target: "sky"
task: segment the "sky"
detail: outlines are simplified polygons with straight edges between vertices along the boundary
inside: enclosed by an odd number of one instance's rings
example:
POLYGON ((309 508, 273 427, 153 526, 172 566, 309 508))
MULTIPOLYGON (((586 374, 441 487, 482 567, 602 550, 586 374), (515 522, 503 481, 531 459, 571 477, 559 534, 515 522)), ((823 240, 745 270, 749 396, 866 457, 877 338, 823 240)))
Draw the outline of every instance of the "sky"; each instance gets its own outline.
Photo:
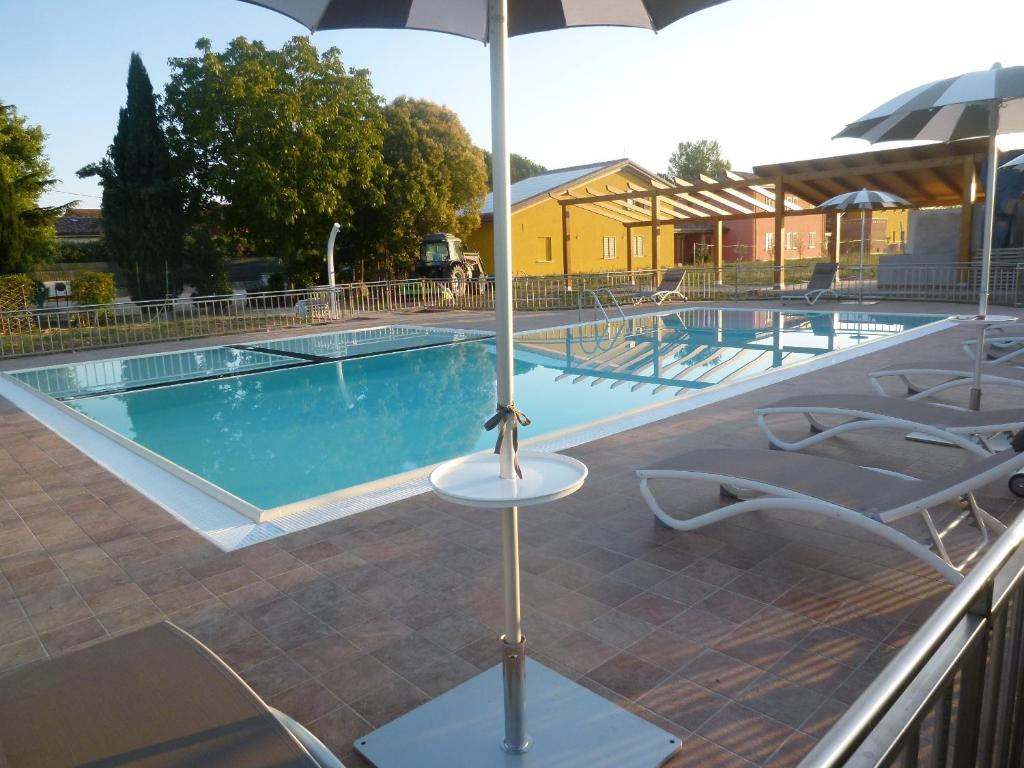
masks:
MULTIPOLYGON (((662 171, 679 141, 717 138, 734 169, 748 170, 755 165, 844 154, 870 149, 864 141, 832 138, 843 127, 903 91, 930 81, 992 66, 1024 64, 1024 1, 1004 0, 863 0, 853 3, 824 0, 734 0, 683 19, 656 35, 644 30, 595 28, 555 31, 514 38, 509 47, 511 75, 510 149, 552 169, 627 156, 652 171, 662 171)), ((307 30, 284 16, 235 0, 0 0, 0 103, 12 104, 48 134, 47 149, 59 183, 47 204, 79 199, 81 207, 98 207, 100 191, 94 179, 77 179, 76 170, 103 157, 115 131, 131 51, 139 51, 159 94, 169 75, 168 58, 194 55, 195 40, 207 36, 218 51, 239 35, 276 47, 307 30)), ((388 99, 405 95, 442 103, 457 112, 477 145, 490 148, 488 51, 480 42, 428 32, 351 30, 316 33, 312 39, 319 48, 339 47, 348 66, 369 69, 376 92, 388 99)), ((1002 149, 1024 148, 1024 133, 1000 138, 1002 149)))

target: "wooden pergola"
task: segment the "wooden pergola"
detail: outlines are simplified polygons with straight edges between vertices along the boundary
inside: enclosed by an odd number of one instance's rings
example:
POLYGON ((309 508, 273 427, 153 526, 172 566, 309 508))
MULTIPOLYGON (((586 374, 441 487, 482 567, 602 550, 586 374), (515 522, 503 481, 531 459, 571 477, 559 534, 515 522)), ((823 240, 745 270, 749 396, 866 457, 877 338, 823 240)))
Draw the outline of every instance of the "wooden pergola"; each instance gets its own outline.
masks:
MULTIPOLYGON (((724 182, 704 176, 695 181, 652 178, 648 185, 629 183, 625 189, 608 184, 603 191, 586 187, 586 196, 566 191, 550 195, 562 205, 562 231, 566 274, 571 272, 570 235, 570 208, 575 206, 618 222, 627 228, 648 227, 652 229, 652 266, 659 269, 658 234, 660 226, 699 222, 713 224, 716 232, 715 269, 720 271, 723 265, 722 228, 726 221, 766 218, 774 219, 773 261, 778 282, 784 283, 783 236, 786 216, 824 214, 817 206, 834 195, 863 188, 877 189, 901 195, 917 207, 962 206, 959 253, 962 262, 970 261, 973 206, 979 198, 978 171, 985 154, 985 139, 974 139, 944 144, 932 144, 754 167, 752 175, 729 172, 724 182)), ((833 235, 830 251, 831 260, 838 261, 839 238, 833 235)), ((828 213, 831 231, 838 233, 840 213, 828 213)), ((632 270, 631 238, 627 237, 627 268, 632 270)))

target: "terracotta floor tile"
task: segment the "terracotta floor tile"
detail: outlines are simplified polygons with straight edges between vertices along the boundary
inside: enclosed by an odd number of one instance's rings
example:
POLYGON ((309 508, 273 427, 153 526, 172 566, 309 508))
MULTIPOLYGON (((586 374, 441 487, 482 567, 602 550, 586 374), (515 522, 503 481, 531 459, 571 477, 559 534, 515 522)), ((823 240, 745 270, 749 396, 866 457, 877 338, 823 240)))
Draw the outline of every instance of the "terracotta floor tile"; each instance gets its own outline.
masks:
POLYGON ((34 636, 0 646, 0 673, 11 670, 31 662, 46 658, 47 654, 39 639, 34 636))
POLYGON ((584 626, 584 630, 596 637, 600 637, 605 642, 618 648, 623 649, 648 636, 656 629, 655 625, 620 610, 613 610, 606 613, 584 626))
POLYGON ((661 682, 637 701, 642 706, 690 731, 695 730, 723 708, 729 700, 679 675, 675 675, 661 682))
POLYGON ((260 696, 265 698, 294 687, 309 679, 308 673, 301 667, 285 655, 280 654, 239 672, 245 680, 260 696))
POLYGON ((80 646, 108 636, 103 626, 94 618, 87 618, 51 631, 39 634, 39 639, 50 656, 57 655, 74 649, 80 646))
POLYGON ((702 686, 725 696, 735 698, 762 674, 760 670, 744 662, 716 651, 707 649, 681 670, 681 674, 702 686))
POLYGON ((626 649, 630 653, 671 673, 677 672, 692 661, 704 651, 704 646, 698 643, 681 637, 666 629, 658 629, 626 649))
POLYGON ((637 700, 649 692, 668 677, 668 672, 628 653, 621 653, 587 673, 588 677, 618 694, 630 700, 637 700))
POLYGON ((689 735, 683 739, 683 747, 679 754, 666 762, 663 768, 753 768, 754 764, 697 735, 689 735))
POLYGON ((335 668, 344 664, 361 655, 361 650, 351 642, 339 635, 333 635, 322 638, 312 640, 307 643, 291 648, 287 652, 290 657, 302 666, 314 676, 319 676, 335 668))
POLYGON ((442 651, 431 653, 426 659, 426 663, 406 675, 407 679, 430 697, 435 697, 481 673, 474 665, 454 654, 442 651))
POLYGON ((378 688, 382 688, 399 679, 397 674, 370 654, 364 654, 350 659, 345 663, 323 674, 319 679, 327 687, 341 700, 350 703, 365 696, 378 688))
POLYGON ((355 762, 346 756, 351 753, 355 741, 373 731, 372 726, 357 714, 349 707, 343 704, 325 715, 320 717, 308 724, 310 731, 336 756, 344 757, 344 765, 349 766, 355 766, 355 762))
MULTIPOLYGON (((610 644, 606 643, 583 631, 575 631, 552 644, 538 649, 556 661, 577 670, 580 674, 585 674, 606 661, 616 654, 617 648, 610 644)), ((495 653, 495 664, 500 660, 500 656, 495 653)))
POLYGON ((277 694, 271 696, 267 703, 271 706, 280 710, 306 726, 339 707, 340 700, 324 687, 314 680, 308 680, 277 694))
POLYGON ((699 735, 746 759, 759 764, 764 762, 779 749, 795 731, 782 724, 735 703, 731 703, 696 730, 699 735))
POLYGON ((375 727, 380 727, 428 700, 425 694, 409 682, 399 678, 350 704, 353 710, 375 727))
MULTIPOLYGON (((619 606, 620 610, 657 626, 665 623, 673 619, 685 610, 688 606, 684 603, 656 594, 652 591, 633 598, 619 606)), ((660 585, 656 585, 655 589, 660 585)))
POLYGON ((604 577, 580 589, 580 593, 610 607, 616 607, 630 599, 643 593, 642 588, 617 578, 609 577, 604 577))
POLYGON ((768 716, 793 728, 800 728, 825 701, 827 696, 768 673, 763 673, 737 697, 739 702, 756 711, 768 716))

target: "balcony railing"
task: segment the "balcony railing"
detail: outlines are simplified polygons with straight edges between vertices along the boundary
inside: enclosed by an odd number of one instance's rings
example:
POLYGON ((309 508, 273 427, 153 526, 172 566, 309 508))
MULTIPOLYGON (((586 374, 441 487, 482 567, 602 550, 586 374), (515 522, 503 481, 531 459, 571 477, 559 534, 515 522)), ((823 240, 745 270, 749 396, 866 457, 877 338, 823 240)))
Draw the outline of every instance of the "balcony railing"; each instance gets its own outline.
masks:
POLYGON ((910 768, 920 765, 959 768, 1016 768, 1024 763, 1024 542, 1024 516, 1011 525, 854 704, 802 761, 799 768, 863 768, 898 765, 910 768))

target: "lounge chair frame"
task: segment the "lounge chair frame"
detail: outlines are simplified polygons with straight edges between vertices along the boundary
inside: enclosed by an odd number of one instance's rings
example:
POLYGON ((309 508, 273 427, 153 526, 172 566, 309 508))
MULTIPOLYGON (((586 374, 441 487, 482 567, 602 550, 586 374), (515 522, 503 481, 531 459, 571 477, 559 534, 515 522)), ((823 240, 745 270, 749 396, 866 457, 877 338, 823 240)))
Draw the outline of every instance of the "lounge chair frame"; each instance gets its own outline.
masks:
POLYGON ((780 294, 781 301, 804 299, 810 305, 815 305, 819 299, 826 295, 831 295, 834 299, 839 297, 834 288, 834 284, 838 273, 838 264, 830 262, 816 262, 806 288, 780 294))
POLYGON ((887 428, 924 434, 963 449, 976 456, 985 457, 996 451, 992 439, 1000 434, 1013 433, 1024 428, 1024 408, 1020 420, 964 427, 939 426, 915 420, 905 419, 864 409, 817 405, 794 405, 790 406, 765 406, 754 410, 758 425, 773 448, 788 451, 799 451, 835 437, 856 431, 887 428), (794 441, 786 440, 775 433, 767 421, 772 415, 803 415, 810 426, 810 436, 794 441), (819 421, 820 416, 849 419, 839 424, 826 424, 819 421))
MULTIPOLYGON (((1006 529, 1003 524, 979 506, 973 494, 973 490, 1024 468, 1024 454, 1015 454, 1005 460, 951 486, 871 516, 850 508, 765 481, 748 479, 724 472, 710 472, 705 470, 667 469, 638 470, 641 494, 659 523, 676 530, 691 531, 749 512, 783 510, 804 511, 837 519, 877 535, 932 567, 951 583, 962 581, 962 569, 982 551, 989 541, 988 530, 1000 533, 1006 529), (736 502, 686 520, 674 518, 662 509, 648 486, 651 479, 677 479, 713 482, 719 485, 723 496, 741 499, 736 502), (944 538, 969 516, 973 518, 980 532, 978 544, 958 565, 952 562, 944 544, 944 538), (890 527, 889 523, 915 514, 921 516, 929 532, 935 550, 890 527), (935 505, 962 499, 968 507, 941 530, 936 526, 929 510, 935 505), (751 498, 742 498, 747 493, 762 494, 751 498)), ((915 478, 886 470, 868 467, 872 471, 913 481, 915 478)))
POLYGON ((671 297, 676 296, 681 301, 687 301, 687 296, 682 293, 683 284, 688 270, 683 269, 679 270, 670 269, 665 271, 658 287, 654 290, 637 292, 631 298, 635 307, 646 301, 652 301, 659 306, 671 297), (679 274, 678 280, 668 277, 676 272, 679 274))
MULTIPOLYGON (((910 364, 905 367, 895 366, 868 374, 870 385, 882 396, 892 396, 885 388, 881 382, 888 378, 898 377, 906 388, 908 399, 914 400, 930 398, 942 392, 962 386, 973 386, 975 379, 974 371, 967 368, 958 368, 942 363, 937 364, 910 364), (915 376, 940 376, 946 379, 938 384, 926 385, 915 383, 910 379, 915 376)), ((991 364, 987 364, 990 370, 982 374, 981 384, 1005 386, 1024 388, 1024 371, 1008 364, 1002 372, 992 372, 991 364)))

